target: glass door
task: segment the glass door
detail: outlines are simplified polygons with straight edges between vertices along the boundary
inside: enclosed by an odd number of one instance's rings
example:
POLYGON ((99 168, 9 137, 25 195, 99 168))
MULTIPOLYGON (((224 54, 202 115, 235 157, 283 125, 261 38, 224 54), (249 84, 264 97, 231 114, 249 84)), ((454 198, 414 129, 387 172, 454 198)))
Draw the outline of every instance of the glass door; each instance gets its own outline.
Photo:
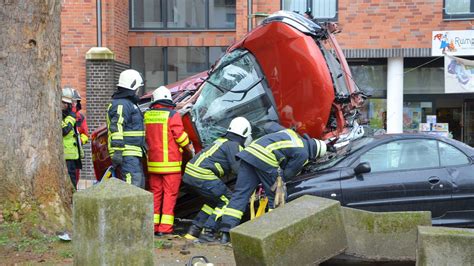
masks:
POLYGON ((467 144, 471 146, 474 146, 474 100, 465 100, 463 106, 463 127, 462 131, 463 139, 462 141, 467 144))

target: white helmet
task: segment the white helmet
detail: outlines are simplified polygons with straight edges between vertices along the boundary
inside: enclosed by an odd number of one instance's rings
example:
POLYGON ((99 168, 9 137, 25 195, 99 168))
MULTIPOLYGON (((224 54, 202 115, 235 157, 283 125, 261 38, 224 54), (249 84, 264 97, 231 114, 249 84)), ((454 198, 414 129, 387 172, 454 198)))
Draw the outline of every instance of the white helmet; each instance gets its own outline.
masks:
POLYGON ((316 149, 315 156, 316 154, 315 158, 317 158, 321 157, 325 155, 327 150, 327 147, 325 142, 317 139, 315 138, 313 138, 316 144, 316 149))
POLYGON ((236 134, 245 138, 248 138, 251 134, 251 126, 249 122, 246 118, 242 117, 236 117, 231 121, 229 126, 227 130, 227 132, 231 132, 236 134))
POLYGON ((69 103, 71 104, 73 99, 73 94, 74 96, 73 90, 70 88, 63 88, 62 91, 62 99, 61 97, 62 102, 69 103))
POLYGON ((165 86, 161 86, 159 87, 153 91, 152 95, 153 97, 152 101, 165 100, 173 101, 172 100, 171 93, 169 89, 168 90, 165 86))
POLYGON ((81 97, 78 90, 74 89, 72 89, 73 91, 73 100, 81 100, 81 97))
POLYGON ((132 69, 128 69, 121 72, 117 86, 123 88, 135 91, 139 89, 140 87, 144 86, 144 82, 142 77, 140 73, 137 71, 132 69))

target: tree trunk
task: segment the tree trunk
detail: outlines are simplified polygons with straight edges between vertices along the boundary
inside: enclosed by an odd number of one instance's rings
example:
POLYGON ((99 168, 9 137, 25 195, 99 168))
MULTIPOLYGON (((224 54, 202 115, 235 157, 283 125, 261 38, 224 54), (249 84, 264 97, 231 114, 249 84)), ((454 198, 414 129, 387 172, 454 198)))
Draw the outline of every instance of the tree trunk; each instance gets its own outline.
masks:
POLYGON ((0 152, 0 209, 3 220, 24 221, 47 230, 52 231, 70 226, 72 185, 67 174, 63 152, 61 128, 60 47, 60 0, 0 0, 0 152))

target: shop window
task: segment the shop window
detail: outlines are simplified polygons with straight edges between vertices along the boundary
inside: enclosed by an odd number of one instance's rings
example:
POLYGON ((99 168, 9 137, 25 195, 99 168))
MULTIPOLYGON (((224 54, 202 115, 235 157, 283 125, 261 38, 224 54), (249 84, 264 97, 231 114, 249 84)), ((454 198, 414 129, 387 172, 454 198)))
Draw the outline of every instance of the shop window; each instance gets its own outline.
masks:
POLYGON ((282 0, 282 10, 294 11, 303 14, 309 10, 314 18, 320 21, 336 21, 338 12, 337 13, 338 5, 338 0, 282 0))
POLYGON ((223 29, 235 29, 236 0, 131 0, 130 7, 131 29, 164 30, 223 29))
POLYGON ((443 13, 443 18, 447 20, 470 19, 474 18, 474 0, 444 0, 443 13))
POLYGON ((131 47, 131 67, 142 73, 145 79, 145 92, 151 92, 160 85, 172 83, 186 78, 193 75, 206 70, 225 52, 226 47, 131 47))

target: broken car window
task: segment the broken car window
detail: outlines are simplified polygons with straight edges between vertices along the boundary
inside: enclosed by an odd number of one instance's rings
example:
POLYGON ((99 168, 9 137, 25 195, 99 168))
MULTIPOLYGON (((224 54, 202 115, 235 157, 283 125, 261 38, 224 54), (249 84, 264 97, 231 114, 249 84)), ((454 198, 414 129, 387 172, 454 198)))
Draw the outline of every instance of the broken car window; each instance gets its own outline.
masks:
POLYGON ((232 119, 238 116, 242 116, 248 119, 252 126, 252 137, 257 138, 264 134, 260 130, 267 121, 278 121, 278 116, 272 103, 273 101, 271 92, 268 88, 264 80, 263 75, 254 57, 246 51, 240 50, 236 50, 224 56, 204 84, 200 95, 192 110, 192 118, 204 146, 211 144, 217 138, 225 134, 229 124, 232 119))
POLYGON ((328 65, 336 91, 335 91, 338 96, 343 97, 349 97, 350 93, 346 83, 344 72, 339 61, 336 56, 334 50, 331 45, 329 41, 322 41, 320 47, 328 65))

